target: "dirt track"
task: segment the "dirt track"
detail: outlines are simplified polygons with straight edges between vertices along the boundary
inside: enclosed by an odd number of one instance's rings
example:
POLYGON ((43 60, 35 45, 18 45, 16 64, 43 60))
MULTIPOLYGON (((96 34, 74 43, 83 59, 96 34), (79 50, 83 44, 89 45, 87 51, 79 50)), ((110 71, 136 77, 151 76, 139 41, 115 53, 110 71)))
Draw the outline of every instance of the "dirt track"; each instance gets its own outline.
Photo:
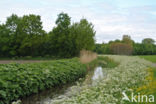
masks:
POLYGON ((42 60, 0 60, 0 64, 4 64, 15 63, 32 63, 45 62, 42 60))
POLYGON ((154 63, 153 66, 156 67, 156 63, 154 63))

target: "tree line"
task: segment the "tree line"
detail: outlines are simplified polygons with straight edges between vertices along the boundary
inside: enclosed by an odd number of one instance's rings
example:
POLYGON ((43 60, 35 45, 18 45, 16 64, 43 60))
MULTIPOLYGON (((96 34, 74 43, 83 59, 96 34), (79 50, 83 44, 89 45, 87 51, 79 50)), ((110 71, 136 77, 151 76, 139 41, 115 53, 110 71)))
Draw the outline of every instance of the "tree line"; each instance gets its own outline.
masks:
POLYGON ((15 57, 15 56, 19 57, 30 56, 34 57, 39 56, 46 56, 67 57, 71 57, 79 55, 79 52, 83 49, 89 50, 93 50, 95 45, 95 41, 94 37, 96 32, 95 32, 93 24, 87 21, 89 20, 82 18, 79 22, 71 23, 71 17, 66 13, 61 12, 58 16, 59 17, 55 20, 56 25, 50 32, 46 32, 43 28, 41 18, 39 15, 29 14, 31 15, 25 15, 21 17, 17 16, 16 14, 12 14, 11 16, 7 18, 6 22, 2 24, 0 24, 0 57, 15 57))
POLYGON ((49 32, 46 32, 43 28, 41 18, 39 15, 31 14, 20 17, 15 14, 13 14, 7 18, 6 22, 2 24, 0 24, 0 57, 23 57, 27 56, 36 57, 36 56, 47 57, 51 56, 64 58, 65 57, 69 57, 78 56, 81 50, 85 49, 86 50, 93 50, 93 51, 98 53, 99 54, 103 54, 136 55, 149 55, 156 54, 156 49, 155 40, 150 38, 143 39, 141 43, 137 43, 132 40, 130 36, 124 34, 122 40, 117 39, 114 41, 109 41, 108 43, 96 44, 95 43, 95 32, 93 24, 87 21, 89 20, 82 18, 79 22, 71 23, 71 17, 66 13, 61 12, 63 13, 58 14, 58 16, 55 22, 56 26, 49 32))
POLYGON ((141 43, 137 43, 133 40, 132 40, 130 36, 127 35, 123 35, 123 36, 122 40, 117 39, 114 41, 109 41, 108 43, 96 44, 94 50, 96 52, 99 54, 112 54, 127 55, 156 55, 156 49, 155 40, 151 38, 147 38, 143 39, 141 43))

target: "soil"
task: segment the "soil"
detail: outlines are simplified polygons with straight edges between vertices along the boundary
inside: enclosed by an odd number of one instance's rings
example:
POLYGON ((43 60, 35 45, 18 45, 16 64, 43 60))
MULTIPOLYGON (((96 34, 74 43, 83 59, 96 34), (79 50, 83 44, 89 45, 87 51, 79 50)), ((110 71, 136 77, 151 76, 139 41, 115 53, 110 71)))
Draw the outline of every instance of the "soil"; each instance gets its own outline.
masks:
POLYGON ((0 64, 4 64, 15 63, 22 63, 20 64, 25 63, 34 63, 43 62, 43 60, 0 60, 0 64))

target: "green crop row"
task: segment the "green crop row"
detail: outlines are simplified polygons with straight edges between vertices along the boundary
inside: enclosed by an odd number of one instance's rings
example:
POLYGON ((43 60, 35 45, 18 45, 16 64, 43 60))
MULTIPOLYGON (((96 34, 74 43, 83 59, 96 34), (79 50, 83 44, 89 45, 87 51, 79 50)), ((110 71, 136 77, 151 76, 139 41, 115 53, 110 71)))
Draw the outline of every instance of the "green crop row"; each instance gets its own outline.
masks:
POLYGON ((76 80, 81 77, 83 77, 86 73, 86 65, 81 64, 78 59, 79 58, 75 58, 71 59, 67 59, 51 61, 38 63, 20 64, 0 64, 0 104, 9 104, 10 102, 20 98, 21 97, 27 96, 33 93, 36 93, 41 90, 55 86, 57 86, 71 82, 76 80))

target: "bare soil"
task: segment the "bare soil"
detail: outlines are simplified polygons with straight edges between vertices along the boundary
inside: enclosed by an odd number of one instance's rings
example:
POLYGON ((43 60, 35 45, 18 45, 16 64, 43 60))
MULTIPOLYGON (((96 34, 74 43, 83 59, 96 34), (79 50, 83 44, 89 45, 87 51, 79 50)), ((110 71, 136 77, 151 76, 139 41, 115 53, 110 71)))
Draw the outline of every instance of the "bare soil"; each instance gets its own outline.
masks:
POLYGON ((0 64, 5 64, 14 63, 18 63, 22 64, 23 63, 33 63, 46 62, 42 60, 0 60, 0 64))

